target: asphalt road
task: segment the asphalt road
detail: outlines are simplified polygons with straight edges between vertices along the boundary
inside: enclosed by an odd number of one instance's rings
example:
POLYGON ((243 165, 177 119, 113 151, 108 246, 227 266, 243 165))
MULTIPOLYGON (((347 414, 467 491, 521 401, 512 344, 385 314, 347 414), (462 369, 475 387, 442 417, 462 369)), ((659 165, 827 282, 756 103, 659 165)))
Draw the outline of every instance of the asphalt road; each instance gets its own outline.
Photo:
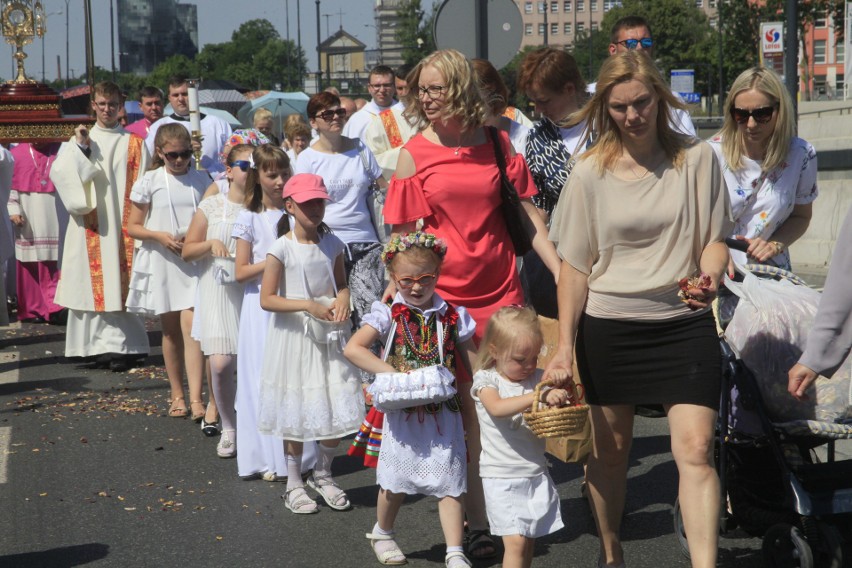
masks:
MULTIPOLYGON (((335 476, 348 493, 355 509, 336 513, 323 505, 318 515, 295 516, 282 506, 283 483, 239 480, 235 461, 219 459, 215 453, 216 438, 206 438, 192 421, 166 417, 168 390, 159 349, 159 333, 151 332, 152 344, 158 345, 144 367, 121 375, 64 361, 64 328, 41 325, 17 325, 0 329, 0 567, 147 566, 239 567, 378 566, 364 535, 375 523, 375 474, 344 455, 334 461, 335 476)), ((669 450, 666 419, 637 418, 623 530, 628 565, 632 568, 688 566, 672 533, 672 509, 677 487, 676 472, 669 450)), ((537 542, 535 567, 595 567, 598 545, 589 508, 579 493, 582 468, 552 459, 552 474, 560 492, 565 529, 537 542)), ((443 547, 435 499, 409 498, 398 519, 398 540, 412 567, 443 566, 443 547)), ((722 537, 719 566, 743 568, 761 566, 760 541, 737 532, 722 537)), ((476 562, 476 566, 499 566, 499 560, 476 562)))

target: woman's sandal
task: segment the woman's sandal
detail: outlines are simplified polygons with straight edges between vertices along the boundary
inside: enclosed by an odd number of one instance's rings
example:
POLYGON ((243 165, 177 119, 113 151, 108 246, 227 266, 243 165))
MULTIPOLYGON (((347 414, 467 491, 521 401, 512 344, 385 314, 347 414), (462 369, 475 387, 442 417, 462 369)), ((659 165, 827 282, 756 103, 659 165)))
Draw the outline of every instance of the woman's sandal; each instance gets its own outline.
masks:
POLYGON ((379 563, 383 565, 390 565, 394 566, 407 564, 407 560, 394 539, 394 534, 379 534, 367 533, 366 537, 369 541, 379 563))
POLYGON ((307 485, 319 493, 329 507, 338 511, 343 511, 351 508, 351 504, 346 494, 333 479, 331 476, 318 476, 312 475, 307 480, 307 485), (333 488, 338 491, 332 493, 333 488))
POLYGON ((477 560, 494 558, 497 554, 497 547, 495 542, 487 529, 483 529, 479 530, 469 529, 465 537, 465 551, 469 557, 477 560), (484 552, 490 548, 490 552, 484 552))
POLYGON ((464 553, 456 551, 447 553, 445 560, 445 564, 446 568, 457 568, 472 567, 471 561, 466 557, 464 553))
POLYGON ((313 514, 319 512, 317 504, 314 500, 309 497, 303 486, 287 490, 283 496, 286 508, 295 514, 313 514))
POLYGON ((204 405, 203 401, 200 400, 190 401, 190 409, 192 406, 197 404, 202 406, 202 413, 196 413, 193 411, 191 415, 191 418, 193 422, 199 423, 205 418, 206 414, 206 408, 204 405))
POLYGON ((184 397, 177 397, 169 401, 170 405, 168 412, 169 417, 185 418, 187 416, 188 412, 184 402, 180 405, 178 405, 179 401, 184 401, 184 397))

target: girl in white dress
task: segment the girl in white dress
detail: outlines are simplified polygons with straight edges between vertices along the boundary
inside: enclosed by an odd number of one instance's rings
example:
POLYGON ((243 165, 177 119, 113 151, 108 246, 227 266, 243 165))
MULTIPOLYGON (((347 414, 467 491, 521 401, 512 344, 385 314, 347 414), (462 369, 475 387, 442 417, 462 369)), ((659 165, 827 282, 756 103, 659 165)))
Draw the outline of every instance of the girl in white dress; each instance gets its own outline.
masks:
POLYGON ((300 473, 304 442, 318 440, 316 465, 308 483, 333 510, 346 510, 351 506, 347 496, 331 476, 331 463, 341 438, 357 431, 364 416, 364 401, 358 372, 343 356, 343 345, 349 335, 350 297, 346 281, 343 257, 345 246, 322 222, 328 195, 321 177, 314 174, 302 174, 293 176, 286 184, 283 194, 287 216, 282 217, 278 230, 280 237, 269 250, 261 288, 261 307, 271 312, 261 376, 258 428, 260 432, 284 439, 288 474, 285 507, 296 514, 317 513, 317 504, 306 492, 300 473))
MULTIPOLYGON (((471 389, 480 425, 481 451, 480 468, 491 534, 503 537, 504 549, 503 566, 529 568, 532 564, 535 538, 550 534, 563 527, 558 493, 548 473, 545 455, 545 440, 536 436, 524 423, 522 415, 533 404, 534 388, 546 376, 560 384, 568 379, 568 372, 564 369, 554 369, 545 373, 536 367, 543 340, 538 317, 531 308, 503 307, 490 318, 480 348, 478 366, 471 389)), ((569 398, 568 390, 553 388, 542 393, 542 402, 552 406, 562 406, 569 398)))
POLYGON ((178 123, 161 127, 155 138, 155 155, 151 169, 136 182, 131 193, 131 208, 127 224, 128 235, 143 242, 135 255, 126 306, 129 312, 159 316, 162 330, 162 350, 171 391, 169 417, 186 417, 188 412, 183 392, 182 375, 186 371, 193 420, 197 422, 204 418, 205 407, 202 401, 202 379, 203 359, 199 343, 190 336, 197 282, 197 266, 180 258, 184 238, 199 201, 210 181, 209 175, 191 167, 191 140, 186 129, 178 123))
MULTIPOLYGON (((239 213, 232 234, 236 242, 235 269, 237 280, 245 285, 238 338, 236 409, 236 442, 240 449, 237 455, 238 473, 243 480, 263 479, 269 482, 286 479, 287 469, 283 447, 279 439, 259 433, 257 426, 257 417, 260 386, 260 375, 269 318, 270 314, 259 307, 260 281, 266 262, 266 253, 277 238, 277 225, 283 213, 283 187, 291 175, 290 163, 284 151, 268 145, 257 147, 250 156, 246 181, 245 209, 239 213)), ((303 471, 310 469, 315 458, 313 444, 306 445, 303 456, 303 471)))
MULTIPOLYGON (((382 259, 398 289, 392 304, 374 302, 362 325, 345 348, 345 356, 363 370, 371 373, 406 372, 423 367, 443 365, 454 374, 456 390, 461 391, 470 385, 470 360, 475 350, 472 340, 476 324, 465 308, 449 306, 435 291, 447 245, 430 233, 414 232, 393 236, 383 250, 382 259), (369 347, 381 339, 386 345, 385 361, 376 356, 369 347)), ((461 396, 457 394, 447 400, 387 413, 384 417, 376 480, 380 487, 377 505, 377 522, 367 535, 378 561, 385 565, 403 565, 408 561, 395 541, 394 524, 406 494, 430 495, 438 498, 439 517, 447 545, 445 561, 448 568, 459 568, 472 565, 463 552, 463 515, 462 496, 467 490, 467 452, 461 413, 461 396)))
POLYGON ((248 173, 248 162, 254 147, 247 144, 232 147, 227 155, 225 175, 230 182, 228 192, 213 195, 202 201, 190 225, 182 255, 186 261, 198 261, 201 272, 199 283, 199 301, 204 305, 197 313, 202 352, 207 356, 210 367, 210 381, 221 419, 222 433, 217 448, 218 457, 229 458, 236 456, 236 419, 234 403, 236 394, 236 360, 240 310, 243 297, 243 285, 236 280, 234 256, 237 242, 232 236, 234 223, 239 213, 244 210, 245 184, 248 173))

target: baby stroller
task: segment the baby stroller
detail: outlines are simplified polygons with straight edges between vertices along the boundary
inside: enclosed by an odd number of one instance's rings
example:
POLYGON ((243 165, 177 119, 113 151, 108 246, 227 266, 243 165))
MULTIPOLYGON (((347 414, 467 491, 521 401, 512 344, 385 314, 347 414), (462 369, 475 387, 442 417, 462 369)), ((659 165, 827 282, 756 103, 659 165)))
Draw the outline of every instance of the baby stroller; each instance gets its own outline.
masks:
MULTIPOLYGON (((852 509, 852 460, 835 460, 835 440, 852 438, 852 424, 811 420, 772 422, 759 381, 732 348, 722 332, 720 338, 723 363, 722 393, 715 446, 715 459, 723 497, 720 531, 724 535, 738 526, 749 534, 762 537, 762 553, 765 567, 840 568, 851 560, 844 552, 844 536, 849 531, 852 509), (825 461, 817 459, 815 448, 825 446, 825 461)), ((771 267, 748 266, 753 272, 777 279, 786 279, 798 285, 807 285, 792 273, 771 267)), ((688 558, 689 554, 679 503, 675 502, 674 529, 682 550, 688 558)), ((786 375, 777 378, 786 388, 786 375)))

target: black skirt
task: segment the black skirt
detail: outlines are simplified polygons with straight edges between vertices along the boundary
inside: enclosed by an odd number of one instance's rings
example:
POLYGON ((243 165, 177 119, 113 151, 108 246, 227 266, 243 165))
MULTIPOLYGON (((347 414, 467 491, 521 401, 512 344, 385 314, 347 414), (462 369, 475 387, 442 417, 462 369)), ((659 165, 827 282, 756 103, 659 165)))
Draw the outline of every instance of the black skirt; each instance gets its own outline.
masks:
POLYGON ((720 345, 712 313, 672 320, 632 321, 596 318, 585 314, 581 317, 576 344, 577 366, 589 403, 597 405, 636 404, 695 404, 718 410, 721 385, 721 356, 720 345))

